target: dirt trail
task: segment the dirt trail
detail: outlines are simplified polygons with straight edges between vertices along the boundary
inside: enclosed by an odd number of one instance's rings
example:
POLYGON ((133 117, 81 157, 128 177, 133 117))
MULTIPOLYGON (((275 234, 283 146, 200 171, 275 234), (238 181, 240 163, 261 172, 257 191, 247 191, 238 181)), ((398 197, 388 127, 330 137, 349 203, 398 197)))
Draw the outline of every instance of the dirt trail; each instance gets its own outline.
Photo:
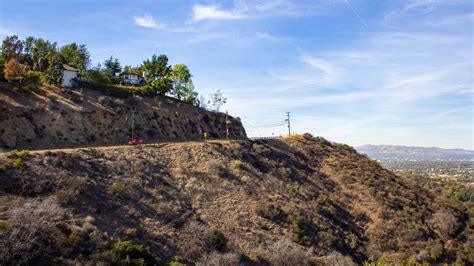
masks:
MULTIPOLYGON (((29 150, 29 153, 34 154, 40 154, 48 152, 63 152, 68 153, 86 149, 104 150, 125 149, 131 149, 137 147, 153 147, 165 145, 185 145, 201 143, 207 142, 208 143, 222 143, 220 144, 228 143, 233 140, 211 140, 205 141, 180 141, 172 142, 174 141, 152 143, 137 145, 130 145, 126 144, 122 145, 102 146, 90 146, 71 148, 52 149, 36 150, 29 150)), ((2 153, 0 153, 0 156, 2 156, 2 153)))

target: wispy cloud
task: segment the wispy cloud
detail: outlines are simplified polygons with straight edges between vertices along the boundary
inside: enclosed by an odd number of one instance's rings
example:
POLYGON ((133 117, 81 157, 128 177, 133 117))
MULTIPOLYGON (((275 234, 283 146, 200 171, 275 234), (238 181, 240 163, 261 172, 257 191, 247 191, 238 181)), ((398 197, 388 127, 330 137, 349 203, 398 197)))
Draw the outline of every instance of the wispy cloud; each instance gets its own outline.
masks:
POLYGON ((223 10, 218 7, 219 6, 211 5, 198 5, 200 4, 193 6, 193 10, 194 16, 192 17, 196 20, 217 19, 238 19, 243 17, 243 14, 242 14, 235 10, 227 11, 229 10, 223 10))
POLYGON ((198 4, 193 6, 193 16, 194 20, 219 19, 235 19, 267 17, 283 17, 307 15, 322 13, 328 10, 328 7, 340 6, 342 2, 338 1, 325 1, 303 0, 299 1, 283 0, 262 0, 258 1, 252 0, 234 0, 233 7, 226 9, 216 5, 208 5, 198 4))
POLYGON ((157 28, 161 28, 164 26, 155 20, 153 16, 146 14, 142 16, 137 16, 133 18, 135 24, 141 27, 148 28, 156 29, 157 28))
POLYGON ((440 0, 409 0, 406 4, 396 7, 387 12, 381 21, 382 25, 400 28, 400 21, 404 21, 404 26, 413 25, 449 26, 449 25, 468 22, 473 23, 468 20, 472 17, 472 0, 452 0, 448 1, 440 0), (459 10, 454 11, 455 15, 449 15, 451 10, 460 8, 463 7, 460 14, 459 10), (421 21, 423 23, 417 23, 421 21))

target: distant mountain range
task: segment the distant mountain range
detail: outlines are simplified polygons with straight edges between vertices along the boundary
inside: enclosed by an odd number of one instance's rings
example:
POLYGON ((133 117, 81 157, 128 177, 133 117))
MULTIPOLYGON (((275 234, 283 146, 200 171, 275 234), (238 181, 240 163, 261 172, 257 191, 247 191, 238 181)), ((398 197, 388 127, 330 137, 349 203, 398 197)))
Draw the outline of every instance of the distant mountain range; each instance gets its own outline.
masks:
POLYGON ((407 159, 430 160, 470 160, 474 159, 474 150, 452 149, 446 149, 435 147, 414 147, 394 145, 364 145, 355 148, 358 152, 366 154, 370 157, 374 159, 407 159))

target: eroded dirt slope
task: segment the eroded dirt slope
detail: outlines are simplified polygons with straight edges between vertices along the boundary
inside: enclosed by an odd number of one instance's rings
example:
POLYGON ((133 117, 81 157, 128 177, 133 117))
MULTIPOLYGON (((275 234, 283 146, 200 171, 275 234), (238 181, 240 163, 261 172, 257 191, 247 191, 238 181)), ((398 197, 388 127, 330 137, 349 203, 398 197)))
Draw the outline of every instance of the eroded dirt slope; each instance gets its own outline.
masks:
MULTIPOLYGON (((158 97, 154 98, 142 97, 117 98, 102 95, 96 91, 87 89, 62 89, 49 86, 40 91, 13 89, 12 85, 0 82, 0 149, 50 149, 55 148, 125 144, 132 138, 132 125, 135 129, 135 136, 150 142, 170 140, 195 140, 203 138, 203 133, 207 132, 210 138, 224 138, 226 133, 225 126, 225 114, 212 112, 165 97, 158 97)), ((239 119, 229 117, 229 137, 235 139, 246 139, 245 131, 239 119)))

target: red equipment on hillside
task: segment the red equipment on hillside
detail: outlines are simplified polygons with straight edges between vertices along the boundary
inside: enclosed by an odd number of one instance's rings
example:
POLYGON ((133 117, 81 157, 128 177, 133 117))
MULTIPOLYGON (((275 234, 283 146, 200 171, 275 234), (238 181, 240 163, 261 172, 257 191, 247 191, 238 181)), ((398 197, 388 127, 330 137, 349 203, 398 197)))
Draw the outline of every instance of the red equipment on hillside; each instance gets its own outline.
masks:
POLYGON ((133 139, 127 143, 130 145, 138 145, 145 144, 147 143, 143 140, 139 139, 133 139))

